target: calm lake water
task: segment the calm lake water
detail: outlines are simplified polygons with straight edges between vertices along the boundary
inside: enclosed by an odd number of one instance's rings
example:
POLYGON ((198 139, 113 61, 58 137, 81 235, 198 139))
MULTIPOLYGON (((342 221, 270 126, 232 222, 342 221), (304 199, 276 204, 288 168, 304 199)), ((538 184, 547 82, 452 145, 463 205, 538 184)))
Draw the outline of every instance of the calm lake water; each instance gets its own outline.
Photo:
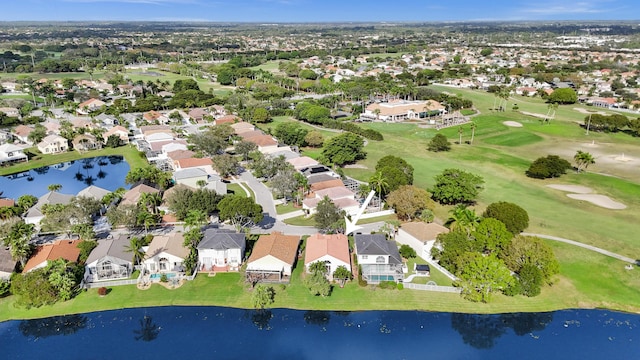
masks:
POLYGON ((0 357, 8 359, 133 359, 163 358, 168 359, 448 359, 632 359, 640 355, 640 315, 598 310, 584 310, 494 315, 482 315, 397 311, 335 312, 301 311, 280 309, 262 312, 217 307, 160 307, 110 311, 43 319, 0 323, 0 357))
POLYGON ((94 185, 112 191, 120 187, 125 187, 125 177, 130 168, 127 162, 120 156, 107 156, 82 159, 39 168, 16 174, 0 177, 0 191, 4 192, 3 196, 16 199, 22 195, 29 194, 39 197, 48 192, 48 186, 52 184, 62 184, 61 193, 74 195, 89 185, 94 185))

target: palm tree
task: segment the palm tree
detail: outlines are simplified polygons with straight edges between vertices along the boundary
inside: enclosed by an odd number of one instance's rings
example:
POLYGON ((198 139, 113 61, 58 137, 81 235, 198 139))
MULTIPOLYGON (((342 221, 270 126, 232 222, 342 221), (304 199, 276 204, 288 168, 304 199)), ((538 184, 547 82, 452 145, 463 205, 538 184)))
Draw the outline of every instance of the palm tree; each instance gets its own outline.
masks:
POLYGON ((460 204, 450 211, 451 216, 447 222, 452 230, 460 229, 465 231, 467 235, 471 234, 475 230, 481 219, 475 212, 475 210, 467 208, 464 204, 460 204))
POLYGON ((462 144, 462 140, 463 130, 462 126, 459 126, 458 129, 459 140, 459 144, 462 144))
POLYGON ((144 258, 145 253, 142 249, 143 245, 143 240, 137 237, 132 237, 128 246, 125 247, 125 251, 132 253, 132 260, 133 264, 138 264, 142 262, 144 258))
POLYGON ((199 179, 201 180, 197 180, 196 185, 201 189, 205 187, 207 183, 205 180, 199 179))
POLYGON ((137 214, 136 221, 138 225, 144 225, 145 229, 145 235, 148 235, 148 230, 149 226, 155 225, 157 222, 157 217, 153 214, 145 210, 141 211, 137 214))
POLYGON ((23 222, 19 222, 12 226, 9 236, 6 237, 4 241, 4 245, 9 247, 12 258, 19 261, 23 268, 27 259, 28 259, 32 249, 30 241, 35 229, 34 224, 27 224, 23 222))
POLYGON ((52 192, 56 192, 62 189, 62 185, 60 184, 51 184, 48 186, 48 190, 52 192))
POLYGON ((139 199, 138 204, 144 207, 152 214, 157 214, 157 208, 160 204, 162 199, 159 193, 142 193, 139 199))
POLYGON ((388 183, 382 172, 378 171, 370 178, 369 183, 370 188, 375 190, 378 195, 379 201, 379 209, 383 208, 382 207, 382 203, 383 197, 388 187, 388 183))
POLYGON ((574 161, 576 162, 578 174, 582 169, 586 170, 586 169, 590 164, 594 164, 595 160, 593 156, 589 153, 578 150, 576 154, 574 156, 574 161))
POLYGON ((198 228, 206 223, 206 218, 207 214, 203 211, 198 209, 193 209, 188 211, 184 221, 185 222, 185 226, 190 228, 194 228, 198 227, 198 228))
POLYGON ((470 125, 470 128, 472 132, 470 141, 470 145, 472 145, 474 138, 475 131, 477 127, 477 125, 476 123, 472 121, 470 125))

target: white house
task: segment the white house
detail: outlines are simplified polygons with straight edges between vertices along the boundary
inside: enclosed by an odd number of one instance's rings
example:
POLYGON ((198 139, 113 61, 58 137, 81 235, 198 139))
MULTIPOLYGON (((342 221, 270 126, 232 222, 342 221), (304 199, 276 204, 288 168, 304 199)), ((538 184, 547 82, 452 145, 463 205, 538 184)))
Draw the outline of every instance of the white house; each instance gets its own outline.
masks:
POLYGON ((0 146, 0 165, 10 164, 17 162, 28 161, 28 157, 24 153, 22 148, 18 146, 11 144, 4 144, 0 146))
POLYGON ((108 280, 123 279, 129 278, 133 269, 132 254, 126 250, 130 242, 128 236, 123 235, 117 238, 97 241, 98 245, 93 250, 86 261, 85 270, 85 282, 91 282, 108 280))
POLYGON ((201 168, 187 168, 174 172, 173 177, 176 183, 186 185, 195 189, 199 188, 198 182, 201 181, 206 185, 209 175, 206 171, 201 168))
POLYGON ((246 237, 244 233, 239 233, 229 230, 210 228, 205 231, 203 238, 197 247, 198 251, 198 257, 201 271, 237 271, 242 264, 243 259, 246 246, 246 237))
POLYGON ((344 266, 351 272, 351 265, 348 241, 347 235, 341 234, 314 234, 308 238, 306 242, 304 263, 308 273, 311 264, 319 261, 324 263, 328 271, 327 274, 329 279, 333 279, 333 274, 339 266, 344 266))
POLYGON ((53 205, 57 204, 61 204, 65 205, 69 203, 73 197, 73 195, 62 194, 57 192, 49 192, 44 195, 40 197, 35 205, 28 210, 24 217, 25 223, 30 224, 39 224, 45 215, 42 211, 42 206, 46 204, 53 205))
POLYGON ((151 279, 159 279, 160 273, 173 274, 184 272, 183 262, 190 253, 188 248, 183 246, 183 235, 180 233, 172 233, 165 235, 155 236, 145 253, 145 259, 142 264, 145 270, 151 273, 151 279))
POLYGON ((257 241, 247 262, 246 275, 248 281, 254 283, 262 281, 277 282, 288 282, 292 272, 293 267, 297 257, 300 238, 299 236, 285 235, 280 232, 274 232, 269 235, 262 235, 257 241))
POLYGON ((395 242, 387 240, 384 234, 356 234, 354 237, 355 247, 358 263, 362 271, 362 276, 369 284, 377 284, 383 281, 393 281, 397 282, 403 279, 402 261, 398 249, 395 242))
POLYGON ((419 256, 427 260, 431 260, 431 250, 433 247, 438 235, 442 233, 448 233, 449 229, 441 225, 435 223, 413 222, 406 223, 401 226, 396 237, 398 243, 407 245, 413 248, 419 256))
POLYGON ((57 135, 53 134, 45 137, 37 146, 39 151, 44 154, 54 154, 63 152, 68 150, 68 141, 64 137, 57 135))

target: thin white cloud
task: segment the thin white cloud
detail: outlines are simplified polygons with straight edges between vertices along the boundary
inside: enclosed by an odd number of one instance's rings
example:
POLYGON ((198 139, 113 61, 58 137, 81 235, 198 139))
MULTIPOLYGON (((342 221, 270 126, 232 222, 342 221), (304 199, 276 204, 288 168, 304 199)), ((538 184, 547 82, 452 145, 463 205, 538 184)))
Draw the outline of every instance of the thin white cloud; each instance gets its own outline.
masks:
POLYGON ((596 1, 588 1, 568 2, 565 0, 559 1, 550 1, 533 3, 519 11, 522 13, 536 14, 543 15, 561 15, 565 14, 569 15, 574 14, 595 14, 613 12, 620 9, 616 9, 611 6, 611 1, 604 0, 596 1))

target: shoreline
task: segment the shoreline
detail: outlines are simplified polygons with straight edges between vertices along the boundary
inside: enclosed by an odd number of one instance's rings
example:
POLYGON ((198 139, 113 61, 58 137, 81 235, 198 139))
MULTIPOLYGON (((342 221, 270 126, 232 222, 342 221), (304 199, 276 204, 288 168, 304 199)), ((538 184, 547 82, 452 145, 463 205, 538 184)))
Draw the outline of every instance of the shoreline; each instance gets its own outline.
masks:
MULTIPOLYGON (((546 288, 540 296, 557 301, 540 301, 536 298, 510 298, 503 295, 497 296, 491 303, 474 303, 466 300, 456 294, 431 292, 405 289, 401 290, 387 290, 361 287, 356 283, 346 284, 345 289, 361 296, 350 298, 340 289, 335 289, 332 296, 324 298, 314 297, 305 292, 303 296, 298 295, 299 288, 292 287, 285 290, 277 287, 274 304, 268 309, 281 309, 323 311, 409 311, 478 314, 537 313, 576 309, 592 310, 599 309, 640 315, 640 307, 608 302, 590 302, 582 301, 577 297, 568 301, 562 299, 558 301, 558 294, 552 289, 546 288)), ((103 298, 99 296, 96 289, 90 289, 82 292, 72 300, 38 308, 27 309, 16 305, 14 296, 0 299, 0 323, 15 320, 25 320, 106 311, 141 308, 181 306, 223 307, 250 310, 255 309, 251 306, 250 293, 246 287, 241 287, 236 294, 222 294, 217 298, 208 296, 201 289, 201 298, 196 299, 193 292, 205 285, 211 293, 222 293, 225 286, 219 287, 207 277, 202 276, 179 289, 169 290, 159 285, 143 291, 137 289, 135 285, 111 287, 111 292, 103 298)))

